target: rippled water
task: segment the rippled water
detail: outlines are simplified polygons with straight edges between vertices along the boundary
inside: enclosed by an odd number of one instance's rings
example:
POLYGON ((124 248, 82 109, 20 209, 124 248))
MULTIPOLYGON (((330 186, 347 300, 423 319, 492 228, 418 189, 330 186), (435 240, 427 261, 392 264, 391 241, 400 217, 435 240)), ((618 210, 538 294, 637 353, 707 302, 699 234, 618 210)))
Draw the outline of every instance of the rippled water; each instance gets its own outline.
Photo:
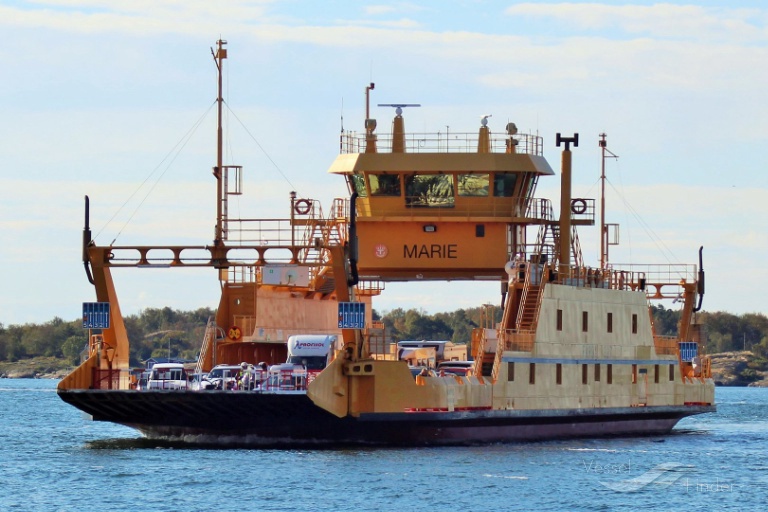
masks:
POLYGON ((0 510, 44 511, 393 510, 424 508, 431 510, 588 510, 765 510, 768 506, 768 388, 717 388, 718 413, 684 419, 671 435, 639 438, 596 439, 452 448, 299 450, 207 449, 147 442, 129 428, 92 421, 57 397, 53 380, 0 380, 0 510))

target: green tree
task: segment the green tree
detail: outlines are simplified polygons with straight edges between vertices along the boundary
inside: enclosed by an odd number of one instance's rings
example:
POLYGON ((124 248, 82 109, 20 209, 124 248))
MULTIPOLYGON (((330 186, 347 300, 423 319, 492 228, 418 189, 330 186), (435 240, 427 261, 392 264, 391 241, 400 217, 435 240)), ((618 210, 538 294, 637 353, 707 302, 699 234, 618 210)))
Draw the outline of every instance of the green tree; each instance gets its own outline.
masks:
POLYGON ((71 364, 76 365, 80 363, 80 355, 87 344, 87 335, 73 335, 66 339, 61 348, 62 354, 69 360, 71 364))

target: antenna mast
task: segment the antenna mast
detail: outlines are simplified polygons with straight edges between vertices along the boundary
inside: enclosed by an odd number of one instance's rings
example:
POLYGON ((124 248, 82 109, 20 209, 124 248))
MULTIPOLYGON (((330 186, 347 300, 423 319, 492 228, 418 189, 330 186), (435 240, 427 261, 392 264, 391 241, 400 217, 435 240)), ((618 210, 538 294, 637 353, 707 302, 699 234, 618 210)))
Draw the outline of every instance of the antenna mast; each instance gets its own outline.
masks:
POLYGON ((600 268, 605 269, 609 259, 608 254, 609 240, 608 225, 606 224, 605 203, 605 162, 606 158, 617 158, 619 157, 607 149, 607 143, 606 139, 607 135, 601 132, 599 144, 602 152, 601 161, 601 198, 600 207, 601 229, 601 245, 600 268), (607 152, 609 156, 605 156, 607 152))
POLYGON ((214 245, 221 245, 223 238, 223 218, 222 214, 223 190, 223 182, 222 177, 223 167, 223 143, 222 110, 223 105, 222 80, 223 60, 227 58, 227 50, 223 47, 228 43, 220 38, 217 42, 217 49, 215 54, 213 48, 211 49, 218 72, 218 86, 217 105, 218 109, 217 126, 217 156, 216 167, 214 167, 213 173, 217 180, 217 217, 215 231, 214 245))

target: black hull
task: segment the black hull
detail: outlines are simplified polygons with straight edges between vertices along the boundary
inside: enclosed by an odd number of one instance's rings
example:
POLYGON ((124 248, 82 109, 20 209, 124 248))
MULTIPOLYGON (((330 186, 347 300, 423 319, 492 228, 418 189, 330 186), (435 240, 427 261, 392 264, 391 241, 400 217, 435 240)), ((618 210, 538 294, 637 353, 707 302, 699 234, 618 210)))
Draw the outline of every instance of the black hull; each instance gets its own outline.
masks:
POLYGON ((414 412, 363 414, 356 418, 339 418, 318 407, 304 394, 266 394, 242 392, 203 391, 197 392, 162 391, 69 390, 57 392, 63 400, 92 416, 94 420, 111 422, 135 428, 148 437, 203 443, 230 443, 259 445, 340 444, 411 445, 451 445, 551 439, 557 438, 663 434, 669 432, 679 420, 687 416, 716 411, 715 406, 696 405, 557 410, 497 410, 446 412, 414 412))

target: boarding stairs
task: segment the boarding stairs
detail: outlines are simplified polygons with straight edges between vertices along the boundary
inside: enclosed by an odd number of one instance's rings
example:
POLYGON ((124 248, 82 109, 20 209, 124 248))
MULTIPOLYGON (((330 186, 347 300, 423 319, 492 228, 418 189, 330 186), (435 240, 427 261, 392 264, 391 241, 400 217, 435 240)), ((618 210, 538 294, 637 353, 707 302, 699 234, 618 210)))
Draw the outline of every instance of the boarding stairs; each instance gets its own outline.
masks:
POLYGON ((215 321, 213 317, 208 317, 206 328, 204 335, 200 353, 195 368, 195 374, 199 374, 203 373, 203 365, 206 360, 213 345, 216 336, 217 328, 215 321))

